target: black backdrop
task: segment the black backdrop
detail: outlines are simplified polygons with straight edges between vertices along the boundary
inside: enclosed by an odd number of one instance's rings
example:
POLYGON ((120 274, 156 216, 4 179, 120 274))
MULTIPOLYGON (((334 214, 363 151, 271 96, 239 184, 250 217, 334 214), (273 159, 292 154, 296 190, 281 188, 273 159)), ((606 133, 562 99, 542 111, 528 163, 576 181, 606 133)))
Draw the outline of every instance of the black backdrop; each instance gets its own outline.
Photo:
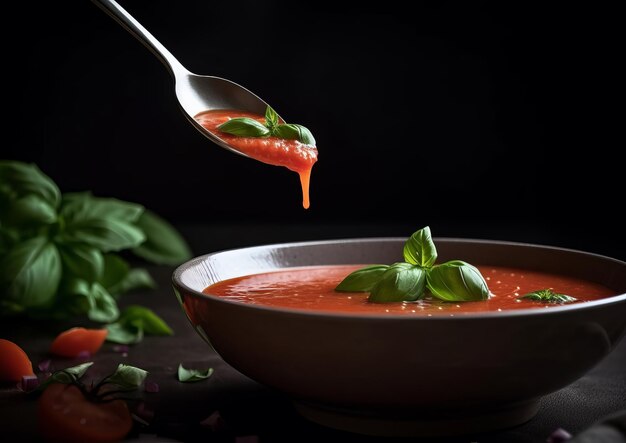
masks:
MULTIPOLYGON (((14 14, 5 14, 5 21, 17 20, 19 32, 2 29, 7 62, 16 69, 5 69, 5 107, 13 114, 4 131, 18 142, 1 144, 0 157, 35 162, 66 191, 91 190, 96 194, 140 202, 180 226, 203 225, 278 228, 270 240, 291 240, 299 235, 318 238, 351 235, 405 235, 429 223, 435 235, 460 236, 530 241, 589 250, 626 259, 620 214, 623 203, 622 167, 614 152, 624 147, 617 120, 609 111, 620 104, 616 96, 618 49, 616 11, 529 3, 442 2, 408 13, 399 0, 357 9, 319 3, 281 2, 137 1, 125 0, 120 2, 194 73, 225 77, 246 86, 272 104, 281 115, 314 131, 321 157, 313 171, 310 210, 301 208, 297 176, 292 172, 239 157, 214 146, 191 127, 177 107, 171 77, 154 56, 90 2, 20 2, 14 14)), ((220 246, 237 246, 237 240, 224 239, 220 246)), ((260 235, 249 242, 268 240, 260 235)))

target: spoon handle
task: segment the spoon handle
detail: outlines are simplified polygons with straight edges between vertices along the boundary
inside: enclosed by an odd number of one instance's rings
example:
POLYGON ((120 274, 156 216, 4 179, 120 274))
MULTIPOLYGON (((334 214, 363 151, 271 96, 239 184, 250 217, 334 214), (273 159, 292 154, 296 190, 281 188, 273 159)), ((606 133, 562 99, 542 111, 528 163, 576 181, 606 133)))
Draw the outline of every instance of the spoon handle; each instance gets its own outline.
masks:
POLYGON ((170 71, 175 78, 177 74, 190 73, 187 69, 145 28, 114 0, 91 0, 115 20, 150 50, 170 71))

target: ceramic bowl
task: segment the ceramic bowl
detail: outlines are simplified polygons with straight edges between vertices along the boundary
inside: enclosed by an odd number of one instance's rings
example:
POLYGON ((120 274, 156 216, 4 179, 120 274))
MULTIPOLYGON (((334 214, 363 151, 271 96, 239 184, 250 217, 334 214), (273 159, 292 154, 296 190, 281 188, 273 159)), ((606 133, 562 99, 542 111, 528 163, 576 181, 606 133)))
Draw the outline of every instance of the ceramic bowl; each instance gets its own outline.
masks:
POLYGON ((323 313, 244 304, 201 293, 206 286, 224 279, 285 268, 312 265, 396 262, 402 255, 403 238, 370 238, 266 245, 219 252, 197 257, 177 268, 173 275, 174 288, 185 313, 197 331, 229 365, 249 377, 290 396, 300 414, 318 423, 343 430, 376 435, 457 435, 513 426, 533 418, 540 398, 575 381, 611 352, 626 330, 626 263, 594 254, 539 245, 462 239, 436 239, 440 262, 460 258, 473 264, 517 267, 573 276, 600 283, 615 290, 616 296, 591 302, 550 308, 480 313, 449 317, 414 317, 323 313))

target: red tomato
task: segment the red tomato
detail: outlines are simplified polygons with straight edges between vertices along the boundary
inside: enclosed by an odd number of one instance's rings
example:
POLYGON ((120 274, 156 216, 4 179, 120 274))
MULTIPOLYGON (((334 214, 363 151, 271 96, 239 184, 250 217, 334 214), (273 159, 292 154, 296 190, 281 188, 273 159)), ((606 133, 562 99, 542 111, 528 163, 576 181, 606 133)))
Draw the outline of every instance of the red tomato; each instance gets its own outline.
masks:
POLYGON ((34 375, 31 362, 26 353, 16 344, 8 340, 0 339, 0 381, 21 381, 23 376, 34 375))
POLYGON ((39 432, 45 441, 56 442, 80 443, 99 442, 112 442, 122 440, 130 431, 132 427, 132 418, 126 403, 122 400, 99 403, 88 400, 76 386, 56 383, 47 387, 39 399, 37 407, 38 426, 39 432))
POLYGON ((50 352, 57 355, 71 358, 76 357, 82 352, 88 352, 92 355, 99 350, 107 336, 107 329, 87 329, 80 327, 76 327, 63 332, 56 337, 51 346, 50 352))

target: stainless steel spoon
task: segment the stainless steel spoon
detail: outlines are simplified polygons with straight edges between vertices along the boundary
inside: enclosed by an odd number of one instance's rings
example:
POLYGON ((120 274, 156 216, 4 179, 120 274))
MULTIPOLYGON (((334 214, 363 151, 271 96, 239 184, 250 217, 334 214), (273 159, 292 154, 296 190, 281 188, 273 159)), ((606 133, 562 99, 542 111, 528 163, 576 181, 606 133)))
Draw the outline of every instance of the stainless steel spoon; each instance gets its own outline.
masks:
POLYGON ((234 109, 252 112, 263 115, 267 107, 267 103, 247 89, 229 80, 217 77, 197 75, 190 72, 149 32, 135 19, 114 0, 91 0, 108 14, 142 43, 166 66, 174 78, 176 96, 184 114, 196 129, 216 144, 240 155, 246 155, 228 144, 223 140, 205 129, 193 118, 200 112, 217 109, 234 109))

